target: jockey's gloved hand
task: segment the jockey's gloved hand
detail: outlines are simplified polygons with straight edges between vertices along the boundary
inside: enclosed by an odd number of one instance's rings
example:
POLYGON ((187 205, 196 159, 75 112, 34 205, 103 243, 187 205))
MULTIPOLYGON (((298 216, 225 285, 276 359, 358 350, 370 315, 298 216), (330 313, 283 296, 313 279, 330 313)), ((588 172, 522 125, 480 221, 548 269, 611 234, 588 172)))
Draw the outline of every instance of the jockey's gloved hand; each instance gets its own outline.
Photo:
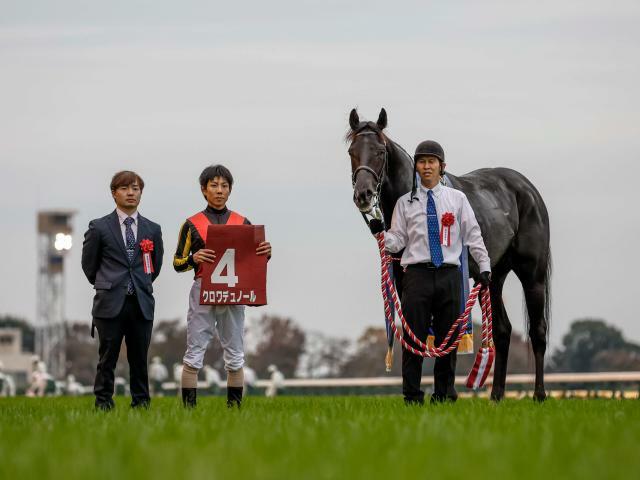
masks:
POLYGON ((370 220, 369 225, 370 230, 373 235, 375 235, 379 233, 384 231, 384 227, 382 221, 374 218, 375 219, 370 220))
POLYGON ((475 285, 480 284, 481 284, 483 289, 488 288, 491 282, 491 272, 485 271, 486 272, 481 272, 478 280, 475 285))

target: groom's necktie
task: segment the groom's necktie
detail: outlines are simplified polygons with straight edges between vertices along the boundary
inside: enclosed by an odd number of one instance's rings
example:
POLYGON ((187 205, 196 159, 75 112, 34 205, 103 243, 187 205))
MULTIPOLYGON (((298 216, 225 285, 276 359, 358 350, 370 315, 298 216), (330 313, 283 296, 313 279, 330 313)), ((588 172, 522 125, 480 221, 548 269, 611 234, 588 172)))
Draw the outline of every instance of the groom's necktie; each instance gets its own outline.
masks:
POLYGON ((444 261, 440 241, 439 224, 432 190, 428 190, 427 213, 427 219, 428 239, 431 258, 431 262, 437 267, 441 266, 444 261))
MULTIPOLYGON (((127 254, 130 265, 132 263, 135 251, 135 236, 132 227, 134 220, 132 217, 127 217, 124 221, 125 227, 126 249, 127 254)), ((127 285, 127 294, 132 295, 135 291, 131 275, 127 285)))

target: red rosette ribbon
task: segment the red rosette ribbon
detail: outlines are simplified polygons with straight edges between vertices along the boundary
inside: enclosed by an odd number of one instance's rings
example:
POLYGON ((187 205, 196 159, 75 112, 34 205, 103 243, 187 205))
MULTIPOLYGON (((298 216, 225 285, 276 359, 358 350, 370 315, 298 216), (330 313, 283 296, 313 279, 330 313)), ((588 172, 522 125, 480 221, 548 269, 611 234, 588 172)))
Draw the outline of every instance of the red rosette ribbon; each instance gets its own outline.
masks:
POLYGON ((441 228, 440 237, 441 245, 449 247, 451 244, 451 226, 455 223, 455 218, 454 214, 450 212, 447 212, 442 215, 441 222, 441 228))
POLYGON ((150 274, 154 272, 154 268, 151 259, 151 253, 154 249, 154 245, 152 240, 146 239, 140 240, 140 247, 143 254, 143 266, 145 274, 150 274))

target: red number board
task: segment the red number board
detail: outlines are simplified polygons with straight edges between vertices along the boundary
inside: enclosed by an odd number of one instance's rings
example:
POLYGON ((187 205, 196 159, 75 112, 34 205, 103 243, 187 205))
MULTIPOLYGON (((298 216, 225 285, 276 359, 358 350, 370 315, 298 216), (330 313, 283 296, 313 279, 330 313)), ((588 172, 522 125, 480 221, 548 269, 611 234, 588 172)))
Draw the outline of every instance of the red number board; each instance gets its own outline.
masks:
POLYGON ((266 286, 267 255, 256 255, 256 247, 265 240, 264 225, 208 225, 206 248, 214 250, 217 259, 212 263, 205 263, 203 267, 200 297, 200 305, 267 305, 266 286))

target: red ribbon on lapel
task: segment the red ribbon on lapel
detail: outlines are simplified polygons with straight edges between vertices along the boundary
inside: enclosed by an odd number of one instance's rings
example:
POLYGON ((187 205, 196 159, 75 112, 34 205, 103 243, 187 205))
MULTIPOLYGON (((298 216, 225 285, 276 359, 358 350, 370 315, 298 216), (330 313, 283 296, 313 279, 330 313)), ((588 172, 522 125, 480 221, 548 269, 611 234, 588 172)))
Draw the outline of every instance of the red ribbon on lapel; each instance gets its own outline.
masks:
POLYGON ((154 245, 152 240, 146 239, 140 240, 140 247, 143 254, 143 266, 145 274, 150 274, 154 272, 154 268, 151 259, 151 253, 154 249, 154 245))

